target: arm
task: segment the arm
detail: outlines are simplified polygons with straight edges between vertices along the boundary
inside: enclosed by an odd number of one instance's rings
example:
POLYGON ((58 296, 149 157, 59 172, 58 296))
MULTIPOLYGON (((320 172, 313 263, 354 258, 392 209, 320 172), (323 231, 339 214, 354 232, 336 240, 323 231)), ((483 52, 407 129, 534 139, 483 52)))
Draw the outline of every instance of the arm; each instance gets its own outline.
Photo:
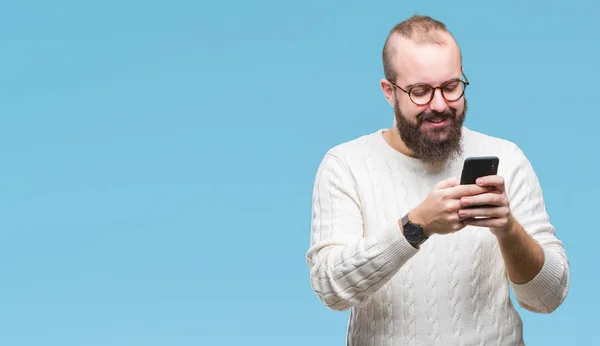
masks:
POLYGON ((538 179, 530 163, 519 148, 515 146, 511 159, 517 162, 516 168, 511 172, 505 181, 501 176, 491 176, 482 178, 477 184, 481 186, 495 186, 495 191, 475 196, 467 196, 460 199, 463 205, 472 205, 492 204, 494 208, 459 209, 459 216, 465 218, 464 223, 481 227, 488 227, 496 237, 503 257, 509 280, 519 304, 524 308, 533 312, 550 313, 560 306, 566 297, 569 286, 569 263, 561 241, 556 238, 554 228, 546 211, 541 189, 538 179), (484 219, 472 219, 476 216, 489 216, 484 219))
POLYGON ((373 293, 385 284, 418 250, 407 242, 395 221, 394 226, 368 238, 364 236, 361 206, 354 180, 347 167, 340 159, 329 152, 320 164, 315 181, 313 195, 310 248, 307 253, 307 263, 310 273, 310 281, 312 289, 323 303, 330 309, 342 311, 369 301, 373 293))
POLYGON ((523 228, 513 217, 509 216, 510 220, 508 231, 496 235, 505 264, 507 271, 508 278, 515 284, 524 284, 530 281, 537 276, 542 269, 545 261, 544 250, 523 228))
POLYGON ((520 163, 510 178, 507 188, 513 217, 515 221, 512 228, 516 231, 511 233, 503 240, 499 240, 515 296, 522 307, 533 312, 550 313, 559 307, 566 297, 569 287, 570 272, 568 259, 562 243, 556 236, 556 231, 546 211, 543 195, 539 181, 530 163, 521 150, 515 146, 514 151, 514 159, 520 163))

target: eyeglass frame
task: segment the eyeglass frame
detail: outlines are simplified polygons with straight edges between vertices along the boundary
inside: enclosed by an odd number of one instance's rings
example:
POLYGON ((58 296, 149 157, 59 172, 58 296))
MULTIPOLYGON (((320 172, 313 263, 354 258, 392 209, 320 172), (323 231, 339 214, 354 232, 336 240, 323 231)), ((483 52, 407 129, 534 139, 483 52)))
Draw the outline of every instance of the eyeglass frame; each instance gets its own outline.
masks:
POLYGON ((406 90, 397 85, 394 81, 388 80, 392 85, 407 94, 410 100, 416 105, 420 106, 424 106, 430 103, 433 99, 436 90, 439 89, 442 96, 446 101, 451 102, 455 102, 461 99, 464 95, 467 87, 470 83, 464 71, 461 71, 461 75, 465 77, 465 81, 459 78, 452 79, 445 82, 438 87, 434 87, 428 84, 422 83, 416 84, 412 86, 406 90), (411 94, 412 89, 418 87, 422 87, 424 86, 429 87, 433 89, 429 101, 423 104, 417 103, 412 99, 411 94), (446 98, 442 89, 445 86, 450 83, 455 81, 459 81, 459 82, 463 83, 463 91, 459 97, 454 100, 450 100, 446 98))

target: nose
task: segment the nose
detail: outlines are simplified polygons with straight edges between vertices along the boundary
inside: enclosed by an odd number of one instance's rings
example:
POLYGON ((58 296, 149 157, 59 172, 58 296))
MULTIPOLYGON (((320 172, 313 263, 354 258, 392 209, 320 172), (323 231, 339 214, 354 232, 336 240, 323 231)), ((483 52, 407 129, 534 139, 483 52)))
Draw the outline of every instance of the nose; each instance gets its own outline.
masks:
POLYGON ((443 96, 442 95, 441 90, 437 89, 434 90, 433 98, 430 103, 429 107, 433 110, 439 112, 441 112, 445 110, 447 105, 445 100, 443 96))

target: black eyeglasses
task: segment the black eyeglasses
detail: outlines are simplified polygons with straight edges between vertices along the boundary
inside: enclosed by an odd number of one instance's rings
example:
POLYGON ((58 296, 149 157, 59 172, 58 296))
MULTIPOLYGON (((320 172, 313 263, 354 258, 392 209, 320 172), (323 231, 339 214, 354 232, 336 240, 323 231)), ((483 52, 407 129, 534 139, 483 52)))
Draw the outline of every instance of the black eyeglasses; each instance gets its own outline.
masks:
POLYGON ((392 81, 389 81, 393 86, 408 94, 413 103, 420 106, 426 105, 432 101, 436 89, 440 89, 442 95, 446 101, 451 102, 459 100, 464 94, 466 87, 470 84, 464 72, 462 74, 466 80, 464 81, 458 78, 448 81, 437 88, 427 84, 418 84, 411 87, 407 90, 400 87, 392 81))

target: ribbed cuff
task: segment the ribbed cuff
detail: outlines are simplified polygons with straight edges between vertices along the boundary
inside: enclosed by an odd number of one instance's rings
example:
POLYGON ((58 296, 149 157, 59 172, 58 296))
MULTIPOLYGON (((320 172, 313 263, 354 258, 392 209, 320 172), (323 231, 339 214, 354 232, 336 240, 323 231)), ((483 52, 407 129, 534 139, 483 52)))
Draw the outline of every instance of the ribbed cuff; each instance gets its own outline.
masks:
POLYGON ((392 266, 396 267, 402 265, 417 253, 419 250, 411 245, 406 239, 398 226, 390 229, 385 232, 380 239, 379 246, 382 253, 392 266))
POLYGON ((542 310, 547 310, 552 306, 556 304, 556 300, 560 300, 561 294, 563 290, 562 283, 562 279, 564 275, 564 265, 562 257, 557 253, 550 250, 543 249, 545 258, 543 266, 540 272, 529 282, 522 284, 518 284, 511 282, 516 297, 527 304, 542 310))

